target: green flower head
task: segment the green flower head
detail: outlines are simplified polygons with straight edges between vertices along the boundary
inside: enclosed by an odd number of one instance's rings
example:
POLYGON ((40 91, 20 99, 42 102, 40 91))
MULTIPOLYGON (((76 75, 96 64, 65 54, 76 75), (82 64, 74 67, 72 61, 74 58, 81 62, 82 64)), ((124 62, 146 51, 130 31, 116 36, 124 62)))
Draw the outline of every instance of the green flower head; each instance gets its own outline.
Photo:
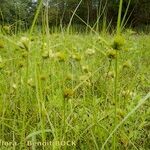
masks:
POLYGON ((125 39, 121 36, 119 35, 115 37, 112 45, 112 48, 116 50, 121 50, 122 48, 125 44, 125 39))
POLYGON ((1 39, 0 42, 0 49, 4 48, 4 43, 1 39))

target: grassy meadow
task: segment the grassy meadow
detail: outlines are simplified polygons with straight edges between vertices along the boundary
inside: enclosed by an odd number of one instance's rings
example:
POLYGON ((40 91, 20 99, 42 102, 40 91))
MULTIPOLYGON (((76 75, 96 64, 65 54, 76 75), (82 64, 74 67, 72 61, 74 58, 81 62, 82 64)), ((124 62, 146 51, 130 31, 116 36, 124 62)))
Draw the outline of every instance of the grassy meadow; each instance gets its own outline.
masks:
POLYGON ((24 32, 12 35, 5 34, 1 32, 0 37, 0 150, 58 150, 110 150, 114 149, 119 150, 148 150, 150 147, 150 108, 149 99, 150 95, 149 90, 150 81, 149 77, 150 69, 150 34, 137 33, 127 29, 121 36, 116 36, 112 34, 87 33, 89 34, 73 32, 72 33, 62 32, 54 32, 51 34, 42 34, 42 32, 34 32, 31 34, 24 32))

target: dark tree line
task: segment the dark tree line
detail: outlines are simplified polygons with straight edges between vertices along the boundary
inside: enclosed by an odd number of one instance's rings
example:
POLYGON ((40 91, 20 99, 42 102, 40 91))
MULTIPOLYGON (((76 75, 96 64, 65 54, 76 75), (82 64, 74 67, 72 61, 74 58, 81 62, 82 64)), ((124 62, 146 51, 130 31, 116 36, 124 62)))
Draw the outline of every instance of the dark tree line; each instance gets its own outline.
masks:
MULTIPOLYGON (((83 24, 84 21, 88 24, 92 24, 104 22, 104 18, 107 24, 108 23, 112 22, 112 25, 116 23, 119 4, 119 0, 82 0, 81 4, 77 10, 73 19, 73 24, 83 24)), ((0 23, 3 24, 18 24, 18 23, 24 26, 30 26, 32 23, 37 6, 39 2, 40 1, 28 0, 0 0, 0 23)), ((38 23, 41 24, 43 20, 42 21, 44 14, 48 14, 49 25, 55 25, 64 24, 62 25, 68 24, 73 13, 73 12, 76 8, 80 2, 80 0, 43 0, 43 4, 38 19, 38 23)), ((122 17, 123 19, 125 13, 126 15, 125 21, 128 21, 128 25, 136 26, 140 24, 149 24, 150 22, 150 0, 124 0, 123 3, 122 17), (127 8, 128 10, 126 14, 126 12, 127 8)))

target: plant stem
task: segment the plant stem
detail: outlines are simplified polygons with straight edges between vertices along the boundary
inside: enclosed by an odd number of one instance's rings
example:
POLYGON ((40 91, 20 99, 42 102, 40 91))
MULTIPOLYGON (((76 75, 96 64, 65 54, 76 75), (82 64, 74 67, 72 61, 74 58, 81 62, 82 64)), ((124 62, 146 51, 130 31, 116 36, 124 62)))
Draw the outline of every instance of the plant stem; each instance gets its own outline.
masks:
MULTIPOLYGON (((115 74, 114 89, 114 96, 115 110, 114 126, 115 128, 117 124, 117 114, 118 100, 117 92, 117 88, 118 84, 117 86, 118 82, 118 54, 116 49, 116 56, 117 56, 115 60, 115 74)), ((117 149, 116 148, 116 136, 114 133, 113 140, 113 150, 117 149)))
MULTIPOLYGON (((117 123, 117 115, 118 101, 117 88, 118 84, 117 86, 118 82, 118 53, 116 49, 116 56, 117 56, 115 60, 115 74, 114 89, 114 97, 115 109, 115 113, 114 118, 115 116, 114 121, 114 127, 116 127, 117 123)), ((118 36, 121 32, 121 16, 122 10, 123 0, 120 0, 119 8, 118 13, 117 28, 117 34, 118 36)), ((113 150, 117 149, 116 148, 116 134, 114 134, 113 139, 113 150)))
POLYGON ((118 13, 117 26, 117 34, 120 34, 121 30, 121 16, 122 10, 123 0, 120 0, 119 9, 118 13))

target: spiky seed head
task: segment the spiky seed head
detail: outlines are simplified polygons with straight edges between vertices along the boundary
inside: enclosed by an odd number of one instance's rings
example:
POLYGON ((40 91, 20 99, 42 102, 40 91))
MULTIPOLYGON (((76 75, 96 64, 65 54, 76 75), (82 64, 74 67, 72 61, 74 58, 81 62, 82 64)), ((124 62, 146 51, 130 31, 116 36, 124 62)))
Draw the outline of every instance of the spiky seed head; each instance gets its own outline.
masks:
POLYGON ((73 74, 69 73, 68 73, 65 78, 65 80, 72 81, 73 79, 73 74))
POLYGON ((68 88, 67 88, 65 89, 64 90, 63 95, 65 99, 68 99, 72 97, 74 93, 72 89, 68 88))
POLYGON ((108 72, 108 77, 110 78, 114 78, 115 77, 115 73, 111 71, 108 72))
POLYGON ((28 52, 24 51, 26 52, 22 52, 21 56, 22 54, 22 58, 27 58, 28 54, 28 52))
POLYGON ((123 36, 117 35, 114 39, 112 46, 113 49, 117 50, 121 50, 122 48, 125 44, 125 40, 123 36))
POLYGON ((53 58, 57 57, 55 53, 54 54, 52 50, 49 50, 49 57, 52 58, 53 58))
POLYGON ((34 82, 32 78, 28 79, 27 83, 30 87, 35 88, 35 86, 34 82))
POLYGON ((108 50, 107 53, 107 57, 112 60, 113 58, 114 60, 117 56, 117 55, 115 50, 108 50))
POLYGON ((47 77, 45 76, 47 75, 40 75, 40 80, 45 81, 47 77))
POLYGON ((124 62, 122 67, 125 68, 131 68, 132 64, 130 60, 126 60, 128 61, 124 62))
POLYGON ((15 91, 17 88, 17 84, 13 83, 12 86, 12 87, 15 91))
POLYGON ((88 65, 84 65, 86 66, 82 66, 82 68, 83 72, 88 73, 89 72, 89 68, 88 65))
POLYGON ((91 56, 95 54, 95 50, 93 49, 88 48, 85 52, 88 56, 91 56))
POLYGON ((0 49, 4 48, 4 43, 1 39, 0 42, 0 49))
POLYGON ((45 41, 43 44, 42 42, 41 49, 44 50, 48 48, 48 46, 46 42, 45 41))
POLYGON ((77 53, 75 54, 74 54, 70 57, 76 61, 81 61, 81 55, 77 53))
POLYGON ((125 114, 125 112, 121 109, 118 108, 117 110, 117 114, 118 118, 121 118, 119 119, 124 118, 125 114))
POLYGON ((28 52, 29 48, 29 43, 30 41, 28 37, 21 37, 20 42, 20 44, 23 44, 19 46, 22 48, 23 48, 27 50, 28 52))
POLYGON ((109 71, 109 72, 105 74, 105 78, 106 77, 110 79, 113 79, 115 77, 115 73, 113 71, 109 71))
POLYGON ((21 60, 18 64, 19 69, 20 68, 23 68, 24 66, 24 62, 22 61, 21 60))
POLYGON ((58 52, 55 54, 57 59, 59 60, 57 61, 64 62, 66 59, 66 57, 64 53, 58 52))
POLYGON ((132 91, 128 90, 123 90, 122 93, 123 98, 124 97, 129 97, 127 96, 133 97, 137 94, 136 93, 132 91))
POLYGON ((42 58, 45 59, 49 58, 49 51, 44 51, 42 54, 42 58))

